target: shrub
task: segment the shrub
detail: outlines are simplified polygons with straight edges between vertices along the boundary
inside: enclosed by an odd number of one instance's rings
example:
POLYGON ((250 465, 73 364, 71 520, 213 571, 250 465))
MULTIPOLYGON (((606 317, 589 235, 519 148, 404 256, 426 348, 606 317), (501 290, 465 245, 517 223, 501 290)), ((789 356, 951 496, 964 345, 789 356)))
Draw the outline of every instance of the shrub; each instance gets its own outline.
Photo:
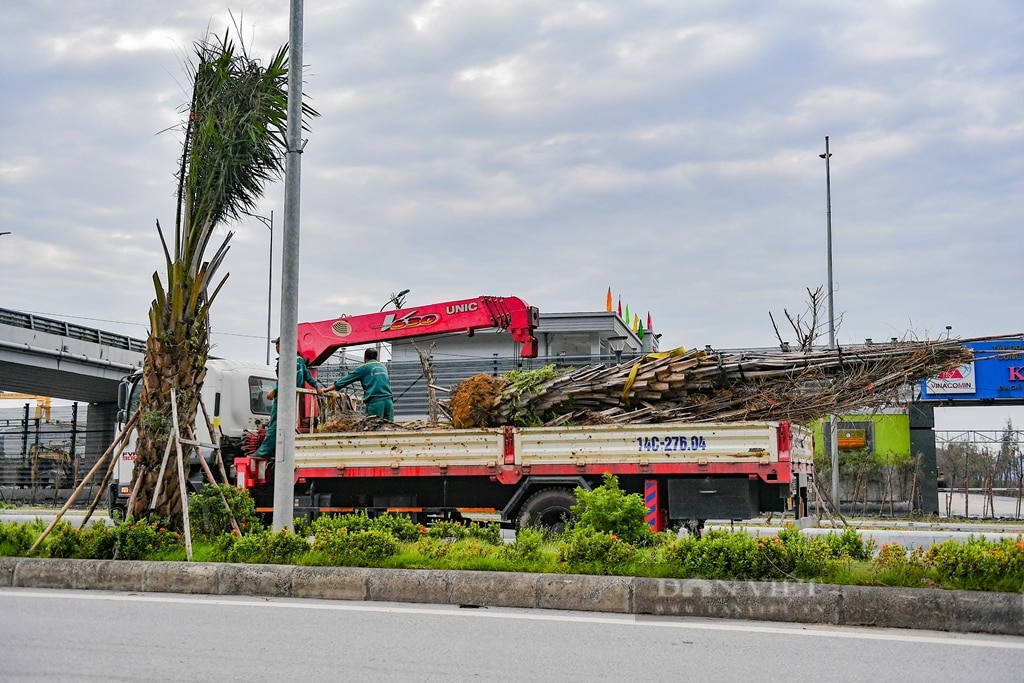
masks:
POLYGON ((233 531, 231 524, 232 514, 242 534, 261 527, 255 504, 248 490, 238 488, 230 484, 208 485, 202 487, 200 491, 189 495, 189 512, 191 532, 197 538, 212 540, 224 533, 233 531), (224 508, 226 500, 229 508, 224 508))
POLYGON ((908 554, 906 549, 899 543, 883 544, 877 556, 872 562, 870 570, 873 581, 883 585, 911 587, 924 585, 928 573, 932 564, 923 549, 919 548, 908 554))
POLYGON ((374 528, 374 520, 369 517, 364 511, 356 514, 330 515, 323 515, 314 520, 310 526, 314 536, 319 535, 322 530, 366 531, 374 528))
POLYGON ((439 520, 434 522, 428 527, 427 536, 434 539, 456 541, 466 538, 468 534, 467 530, 460 522, 451 520, 439 520))
POLYGON ((293 564, 310 550, 309 544, 303 537, 286 530, 275 532, 266 529, 262 529, 254 533, 247 534, 239 538, 230 534, 223 534, 215 543, 215 550, 213 554, 216 558, 235 563, 262 564, 293 564))
POLYGON ((45 527, 41 520, 37 519, 33 522, 21 524, 16 522, 0 522, 0 556, 10 556, 17 557, 26 555, 33 545, 45 527))
POLYGON ((465 528, 467 533, 467 537, 471 539, 475 539, 494 546, 501 546, 505 544, 501 533, 501 529, 499 524, 495 522, 485 524, 481 524, 477 522, 470 522, 465 528))
POLYGON ((832 556, 835 551, 825 538, 808 539, 794 529, 783 529, 774 537, 755 537, 745 532, 711 531, 699 539, 686 537, 668 542, 662 554, 666 561, 674 565, 679 576, 711 579, 734 580, 814 579, 834 573, 836 561, 832 556))
POLYGON ((570 569, 587 573, 599 573, 612 574, 625 565, 637 561, 637 551, 634 546, 613 534, 578 526, 570 529, 562 535, 557 546, 558 558, 568 565, 570 569))
POLYGON ((344 529, 323 528, 316 533, 312 548, 332 564, 343 566, 375 566, 384 560, 398 553, 398 541, 388 532, 374 529, 351 531, 344 529))
POLYGON ((873 539, 864 540, 862 536, 852 527, 847 527, 840 534, 830 533, 823 537, 826 552, 830 558, 840 560, 867 561, 871 560, 875 545, 873 539))
POLYGON ((933 564, 937 579, 944 585, 953 588, 972 590, 987 590, 1024 592, 1024 539, 1004 539, 997 542, 986 541, 984 537, 972 537, 961 544, 952 540, 933 546, 926 555, 933 564))
POLYGON ((54 526, 47 537, 45 544, 46 554, 54 558, 72 558, 79 557, 80 545, 78 529, 74 528, 67 520, 60 520, 54 526))
POLYGON ((534 527, 526 527, 518 530, 514 542, 504 545, 502 550, 506 558, 512 561, 530 563, 540 560, 543 546, 547 540, 547 536, 544 530, 534 527))
POLYGON ((646 507, 642 498, 637 494, 626 494, 619 486, 617 477, 610 473, 604 473, 602 485, 591 491, 578 487, 573 491, 578 503, 570 508, 576 517, 576 526, 612 535, 629 544, 644 546, 653 544, 654 535, 646 521, 646 507))
POLYGON ((114 549, 112 555, 114 559, 131 560, 141 560, 146 559, 151 555, 163 553, 179 548, 182 542, 181 534, 169 530, 158 516, 137 521, 131 518, 115 527, 112 532, 114 549))
POLYGON ((415 551, 423 557, 435 560, 447 557, 452 551, 455 543, 446 539, 438 539, 424 534, 415 544, 415 551))
POLYGON ((390 533, 393 536, 399 541, 404 542, 414 542, 419 539, 421 533, 419 525, 412 521, 410 517, 406 515, 394 515, 387 513, 373 519, 373 528, 390 533))

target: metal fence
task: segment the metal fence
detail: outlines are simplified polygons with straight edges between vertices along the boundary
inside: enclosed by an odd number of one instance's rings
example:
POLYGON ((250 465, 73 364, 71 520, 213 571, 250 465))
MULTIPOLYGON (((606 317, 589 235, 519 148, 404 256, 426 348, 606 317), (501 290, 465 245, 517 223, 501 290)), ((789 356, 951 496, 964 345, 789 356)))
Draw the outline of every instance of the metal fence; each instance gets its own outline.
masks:
MULTIPOLYGON (((33 410, 27 405, 22 409, 0 409, 0 502, 13 505, 61 504, 68 499, 71 493, 95 464, 100 455, 86 456, 86 439, 103 438, 103 434, 92 435, 87 428, 87 409, 76 405, 51 408, 48 415, 43 415, 38 408, 33 410)), ((98 481, 94 481, 84 492, 79 501, 81 505, 89 505, 93 500, 98 481)))

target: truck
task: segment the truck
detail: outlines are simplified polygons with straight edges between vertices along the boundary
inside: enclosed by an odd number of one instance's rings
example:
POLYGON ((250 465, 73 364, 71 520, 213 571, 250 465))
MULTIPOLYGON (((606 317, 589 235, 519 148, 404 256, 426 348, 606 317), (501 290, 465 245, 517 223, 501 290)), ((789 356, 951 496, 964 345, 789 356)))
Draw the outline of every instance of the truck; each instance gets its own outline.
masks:
MULTIPOLYGON (((496 520, 506 527, 538 526, 560 528, 571 513, 577 486, 588 490, 600 484, 606 472, 615 475, 624 490, 641 494, 648 508, 648 522, 657 529, 683 525, 697 534, 707 519, 747 519, 763 513, 791 510, 796 517, 805 516, 809 480, 813 470, 813 435, 806 427, 786 422, 740 422, 713 424, 666 424, 415 430, 410 432, 300 433, 295 437, 294 513, 305 516, 362 511, 405 513, 427 522, 435 518, 496 520)), ((314 368, 342 347, 453 332, 473 333, 480 328, 509 329, 524 358, 537 357, 538 310, 517 297, 479 297, 407 309, 298 324, 298 351, 314 368)), ((235 459, 236 485, 250 490, 261 513, 272 512, 274 480, 271 463, 248 455, 235 459)))
MULTIPOLYGON (((295 441, 294 514, 310 517, 354 512, 407 514, 423 522, 438 519, 497 521, 504 527, 538 526, 560 530, 571 516, 577 486, 587 490, 601 484, 605 473, 615 474, 623 491, 641 495, 647 508, 647 522, 653 529, 685 528, 698 535, 707 520, 744 520, 769 512, 791 512, 796 519, 807 515, 807 491, 813 471, 813 434, 807 427, 782 421, 489 428, 298 434, 295 441)), ((251 491, 259 512, 270 513, 273 507, 273 473, 264 459, 245 456, 235 459, 236 485, 251 491)))
MULTIPOLYGON (((275 367, 264 364, 223 359, 209 359, 206 364, 206 373, 201 392, 203 403, 209 412, 225 467, 231 466, 235 458, 252 451, 251 443, 269 421, 272 403, 266 396, 277 383, 275 367)), ((115 465, 107 490, 107 503, 111 515, 124 515, 130 497, 135 458, 136 434, 133 430, 115 465)), ((142 368, 121 380, 118 391, 117 431, 120 432, 138 408, 142 391, 142 368)), ((214 448, 201 447, 198 454, 193 450, 189 456, 187 483, 190 492, 198 491, 205 482, 204 472, 198 458, 202 457, 216 474, 218 470, 214 448)), ((208 445, 215 442, 201 413, 190 420, 196 424, 196 440, 208 445)), ((228 471, 229 479, 233 481, 235 475, 228 471)))

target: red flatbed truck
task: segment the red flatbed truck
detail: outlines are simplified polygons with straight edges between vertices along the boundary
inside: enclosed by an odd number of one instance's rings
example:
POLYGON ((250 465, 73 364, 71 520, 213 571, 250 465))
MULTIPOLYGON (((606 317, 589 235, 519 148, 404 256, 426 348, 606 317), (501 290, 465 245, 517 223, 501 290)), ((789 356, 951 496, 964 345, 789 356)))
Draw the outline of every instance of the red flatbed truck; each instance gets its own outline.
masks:
MULTIPOLYGON (((599 486, 605 472, 615 474, 624 490, 641 494, 649 507, 649 523, 658 529, 681 523, 698 532, 706 519, 747 519, 765 512, 793 511, 794 517, 804 516, 813 455, 812 432, 805 427, 784 422, 737 422, 519 428, 455 429, 344 433, 300 433, 295 437, 295 514, 310 515, 359 511, 408 513, 425 520, 436 517, 498 519, 505 526, 541 525, 555 528, 563 523, 575 501, 574 488, 599 486)), ((510 332, 523 358, 536 358, 539 312, 518 297, 480 297, 298 325, 297 350, 314 369, 342 347, 417 337, 498 327, 510 332)), ((263 513, 273 511, 272 477, 268 461, 243 456, 235 460, 237 485, 250 489, 263 513)))
MULTIPOLYGON (((410 513, 422 520, 433 518, 496 519, 509 528, 530 525, 559 527, 575 502, 573 489, 598 487, 605 472, 616 475, 623 490, 642 495, 648 507, 648 521, 656 530, 686 526, 697 533, 707 519, 749 519, 767 512, 791 512, 796 518, 806 515, 808 478, 813 474, 813 435, 808 428, 786 422, 735 422, 433 430, 298 434, 295 443, 295 515, 312 515, 361 511, 410 513)), ((236 459, 237 485, 249 489, 264 512, 272 510, 272 476, 265 460, 245 457, 236 459)))

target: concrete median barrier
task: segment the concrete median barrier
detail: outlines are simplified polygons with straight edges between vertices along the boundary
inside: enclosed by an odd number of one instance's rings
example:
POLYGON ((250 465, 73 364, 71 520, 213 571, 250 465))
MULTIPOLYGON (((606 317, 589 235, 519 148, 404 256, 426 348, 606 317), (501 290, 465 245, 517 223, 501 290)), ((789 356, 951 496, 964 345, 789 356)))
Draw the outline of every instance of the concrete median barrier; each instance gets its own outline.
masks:
POLYGON ((208 563, 49 559, 0 557, 0 587, 256 596, 463 605, 619 613, 640 615, 735 619, 898 628, 1024 636, 1024 594, 924 589, 850 586, 789 582, 752 582, 660 579, 608 576, 318 567, 208 563))

